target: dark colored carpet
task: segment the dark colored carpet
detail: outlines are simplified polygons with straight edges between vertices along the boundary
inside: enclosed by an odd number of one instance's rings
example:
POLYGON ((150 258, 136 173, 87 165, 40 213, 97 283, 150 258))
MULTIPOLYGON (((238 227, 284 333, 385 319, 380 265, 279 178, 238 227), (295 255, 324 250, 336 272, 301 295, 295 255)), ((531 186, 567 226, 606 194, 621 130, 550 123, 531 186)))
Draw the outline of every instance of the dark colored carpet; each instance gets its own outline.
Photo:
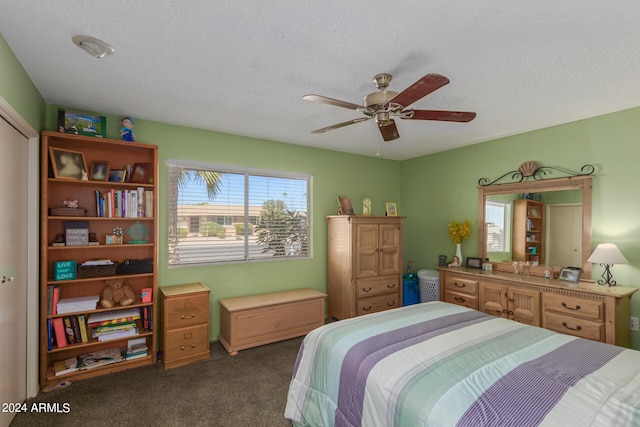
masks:
POLYGON ((58 403, 61 408, 65 402, 71 410, 67 413, 44 413, 30 412, 17 414, 10 426, 66 426, 227 426, 231 427, 256 426, 275 427, 292 425, 284 416, 287 392, 294 364, 302 337, 241 351, 234 357, 230 356, 218 342, 211 343, 212 354, 210 359, 170 370, 164 370, 161 363, 73 383, 67 387, 47 393, 39 393, 37 397, 26 402, 30 409, 33 403, 58 403))

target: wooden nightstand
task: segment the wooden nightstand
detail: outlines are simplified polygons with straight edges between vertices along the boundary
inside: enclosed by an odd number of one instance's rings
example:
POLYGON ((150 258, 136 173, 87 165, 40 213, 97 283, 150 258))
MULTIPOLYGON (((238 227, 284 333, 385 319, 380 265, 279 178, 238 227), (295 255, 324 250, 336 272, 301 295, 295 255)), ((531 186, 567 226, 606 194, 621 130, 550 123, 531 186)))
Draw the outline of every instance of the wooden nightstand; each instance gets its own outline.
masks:
POLYGON ((163 360, 164 368, 168 369, 180 366, 199 360, 205 360, 210 357, 209 336, 209 298, 210 290, 200 283, 170 286, 160 288, 162 296, 163 344, 164 353, 163 360))

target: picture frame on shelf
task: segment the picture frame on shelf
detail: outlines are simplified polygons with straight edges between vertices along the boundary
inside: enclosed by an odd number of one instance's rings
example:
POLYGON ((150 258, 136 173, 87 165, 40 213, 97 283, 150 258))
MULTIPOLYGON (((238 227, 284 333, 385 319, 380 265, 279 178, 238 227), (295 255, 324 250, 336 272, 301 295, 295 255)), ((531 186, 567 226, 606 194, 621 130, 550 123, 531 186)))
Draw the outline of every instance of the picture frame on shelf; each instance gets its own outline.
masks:
POLYGON ((386 212, 387 216, 397 216, 397 207, 395 202, 387 202, 386 205, 386 212))
POLYGON ((113 169, 109 171, 108 181, 111 182, 124 182, 125 180, 126 173, 126 169, 122 168, 124 169, 113 169))
POLYGON ((105 244, 107 245, 111 245, 122 244, 123 242, 122 236, 120 235, 111 234, 107 234, 105 238, 105 244))
POLYGON ((538 207, 533 206, 529 206, 528 209, 528 216, 532 218, 540 218, 540 213, 537 208, 538 207))
POLYGON ((350 198, 341 196, 337 197, 339 208, 338 214, 341 215, 355 215, 355 213, 352 202, 351 202, 350 198))
POLYGON ((87 136, 94 136, 104 138, 106 135, 106 117, 102 116, 62 109, 58 109, 58 128, 59 132, 87 136))
POLYGON ((55 178, 65 179, 80 180, 82 177, 82 171, 87 172, 87 164, 85 158, 84 153, 57 147, 49 147, 50 159, 52 165, 53 173, 55 178))
POLYGON ((466 267, 469 268, 478 269, 482 269, 483 258, 482 260, 482 258, 468 257, 467 256, 466 263, 466 267))
POLYGON ((572 283, 578 283, 580 280, 581 274, 581 270, 579 269, 566 268, 562 268, 559 274, 558 280, 562 281, 566 281, 572 283))
POLYGON ((151 163, 135 163, 133 166, 131 175, 129 178, 128 182, 133 183, 147 184, 149 180, 151 173, 151 167, 152 167, 151 163))
POLYGON ((109 174, 109 161, 92 161, 91 168, 90 176, 90 180, 95 181, 106 181, 109 174))

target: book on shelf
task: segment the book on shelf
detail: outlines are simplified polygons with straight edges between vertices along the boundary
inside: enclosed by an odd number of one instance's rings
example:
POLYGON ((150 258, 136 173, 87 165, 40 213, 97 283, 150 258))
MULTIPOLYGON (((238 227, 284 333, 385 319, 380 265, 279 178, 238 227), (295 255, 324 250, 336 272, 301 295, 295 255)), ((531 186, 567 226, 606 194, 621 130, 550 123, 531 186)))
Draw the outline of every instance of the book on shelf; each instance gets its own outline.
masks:
POLYGON ((60 287, 58 286, 54 286, 53 288, 52 307, 51 314, 53 315, 57 314, 57 305, 60 298, 60 287))
POLYGON ((49 352, 53 349, 54 340, 55 340, 54 336, 53 323, 51 318, 47 318, 47 346, 49 352))
POLYGON ((58 376, 74 372, 78 370, 78 360, 75 356, 64 360, 57 361, 53 363, 53 367, 55 376, 58 376))
POLYGON ((81 314, 77 316, 80 331, 81 341, 84 343, 88 342, 88 338, 87 327, 85 317, 83 314, 81 314))
POLYGON ((123 360, 123 349, 115 347, 90 353, 84 354, 78 356, 78 369, 83 370, 91 369, 109 364, 118 362, 123 360))
POLYGON ((94 327, 114 323, 120 323, 140 319, 140 308, 132 308, 130 309, 103 311, 104 312, 91 313, 87 319, 88 324, 90 327, 94 327))
POLYGON ((116 340, 124 338, 138 335, 138 328, 134 325, 130 328, 123 329, 112 331, 104 331, 100 333, 94 332, 93 336, 102 342, 107 341, 116 340))
MULTIPOLYGON (((121 190, 111 189, 102 193, 98 191, 95 192, 96 206, 96 217, 119 218, 151 217, 153 213, 153 197, 151 197, 151 206, 146 202, 148 193, 143 187, 139 187, 131 190, 121 190)), ((152 196, 154 191, 148 190, 152 196)))
POLYGON ((87 296, 68 298, 63 298, 58 301, 57 306, 57 314, 65 314, 74 312, 95 310, 97 306, 97 302, 100 300, 100 295, 91 295, 87 296))
POLYGON ((142 337, 140 338, 130 339, 128 342, 125 357, 128 360, 147 356, 148 348, 146 342, 146 338, 142 337))
POLYGON ((65 329, 63 319, 61 317, 52 319, 53 324, 54 332, 56 343, 57 348, 62 348, 67 346, 67 342, 65 329))
POLYGON ((64 327, 67 340, 69 344, 73 344, 77 341, 75 341, 75 337, 70 317, 63 317, 64 327))
POLYGON ((53 299, 53 295, 54 285, 48 285, 47 288, 47 315, 51 315, 52 313, 53 299))
POLYGON ((71 323, 74 335, 75 344, 76 343, 81 343, 82 341, 81 337, 79 324, 77 316, 70 316, 71 323))
POLYGON ((153 326, 152 321, 153 321, 152 316, 153 311, 151 306, 144 306, 146 307, 142 307, 142 327, 143 331, 151 331, 153 330, 153 326))
POLYGON ((87 260, 80 265, 85 266, 93 266, 106 265, 110 265, 114 263, 111 259, 99 259, 95 260, 87 260))

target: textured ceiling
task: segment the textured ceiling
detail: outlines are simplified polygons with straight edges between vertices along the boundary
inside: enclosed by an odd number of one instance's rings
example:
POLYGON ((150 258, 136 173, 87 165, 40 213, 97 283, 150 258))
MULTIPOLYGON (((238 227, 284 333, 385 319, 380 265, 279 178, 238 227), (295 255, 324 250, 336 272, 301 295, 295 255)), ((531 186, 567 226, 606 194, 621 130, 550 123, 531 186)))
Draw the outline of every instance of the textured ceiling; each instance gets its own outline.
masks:
POLYGON ((634 107, 640 106, 640 3, 626 0, 539 0, 527 2, 508 0, 479 0, 471 2, 443 0, 407 0, 400 2, 291 0, 258 2, 254 0, 212 1, 113 0, 97 2, 83 0, 21 1, 0 0, 0 32, 47 103, 117 115, 130 114, 136 118, 365 155, 401 160, 634 107), (429 72, 446 75, 451 83, 411 105, 418 109, 475 111, 478 117, 470 123, 396 120, 400 139, 384 143, 372 120, 315 136, 309 131, 362 116, 356 111, 303 101, 302 96, 311 92, 355 103, 375 89, 371 78, 382 71, 394 75, 389 89, 400 91, 429 72), (101 38, 116 48, 115 56, 96 60, 72 44, 71 37, 80 34, 101 38))

